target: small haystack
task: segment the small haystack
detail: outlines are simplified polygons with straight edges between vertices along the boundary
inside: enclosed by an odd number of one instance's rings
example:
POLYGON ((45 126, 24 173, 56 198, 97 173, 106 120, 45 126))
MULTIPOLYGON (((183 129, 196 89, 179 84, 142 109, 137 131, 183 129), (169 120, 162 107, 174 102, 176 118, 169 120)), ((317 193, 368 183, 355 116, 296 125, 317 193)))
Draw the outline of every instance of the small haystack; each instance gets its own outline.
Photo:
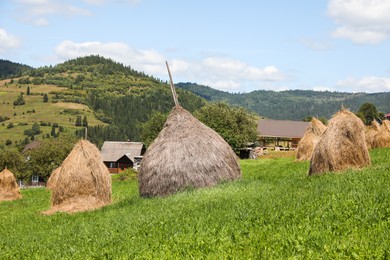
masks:
POLYGON ((326 130, 326 126, 319 120, 315 118, 312 118, 311 122, 307 128, 303 137, 300 141, 298 145, 297 151, 296 158, 297 161, 301 161, 310 160, 311 157, 314 149, 324 131, 326 130))
POLYGON ((19 187, 14 176, 12 172, 7 169, 4 169, 0 174, 0 201, 7 201, 14 200, 18 199, 22 197, 20 193, 19 187))
POLYGON ((310 164, 309 175, 312 175, 332 171, 339 171, 351 168, 360 168, 369 165, 371 161, 365 141, 365 127, 361 119, 360 119, 353 113, 343 108, 341 111, 335 114, 329 122, 327 129, 323 134, 318 143, 314 149, 310 164))
POLYGON ((53 172, 54 178, 51 182, 50 186, 52 190, 51 200, 52 208, 44 213, 51 214, 60 211, 71 213, 81 211, 86 211, 95 209, 111 203, 111 178, 107 168, 102 161, 100 152, 96 146, 85 140, 80 140, 63 162, 62 165, 53 172))
POLYGON ((233 180, 241 177, 241 171, 238 162, 238 158, 226 141, 216 132, 199 121, 195 118, 185 109, 177 105, 171 112, 162 130, 146 152, 142 161, 139 173, 139 187, 140 195, 144 197, 161 196, 165 196, 190 188, 197 188, 213 186, 220 182, 227 180, 233 180))
POLYGON ((390 147, 390 121, 388 120, 383 120, 381 129, 374 135, 372 147, 374 148, 389 147, 390 147))
POLYGON ((377 133, 381 130, 381 127, 379 123, 374 119, 371 123, 371 126, 367 127, 366 128, 366 134, 365 132, 366 138, 366 144, 368 149, 375 148, 375 137, 377 133))
POLYGON ((61 166, 57 168, 51 173, 51 174, 46 184, 46 188, 50 190, 54 190, 53 189, 56 183, 58 176, 58 175, 61 170, 61 166))

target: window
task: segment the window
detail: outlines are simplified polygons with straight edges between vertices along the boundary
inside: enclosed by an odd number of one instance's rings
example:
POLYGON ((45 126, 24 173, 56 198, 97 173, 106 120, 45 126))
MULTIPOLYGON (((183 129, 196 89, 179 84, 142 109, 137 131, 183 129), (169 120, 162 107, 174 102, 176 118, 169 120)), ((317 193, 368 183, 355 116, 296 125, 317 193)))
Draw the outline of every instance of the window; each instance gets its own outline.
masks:
POLYGON ((39 182, 39 176, 37 175, 33 175, 32 178, 32 182, 39 182))

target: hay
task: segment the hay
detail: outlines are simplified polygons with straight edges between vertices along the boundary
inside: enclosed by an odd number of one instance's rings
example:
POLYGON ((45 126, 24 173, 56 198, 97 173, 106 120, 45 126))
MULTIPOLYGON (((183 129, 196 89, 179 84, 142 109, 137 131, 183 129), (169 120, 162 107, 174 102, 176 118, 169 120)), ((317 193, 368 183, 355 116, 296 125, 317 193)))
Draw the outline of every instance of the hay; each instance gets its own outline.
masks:
POLYGON ((303 137, 300 141, 298 145, 297 151, 296 158, 297 161, 301 161, 310 160, 311 157, 313 152, 314 148, 318 142, 321 136, 326 129, 326 127, 322 122, 315 118, 314 117, 311 121, 311 122, 307 128, 303 137))
POLYGON ((61 171, 61 167, 59 167, 55 169, 51 174, 46 184, 46 188, 50 190, 54 190, 53 189, 55 186, 58 176, 59 172, 61 171))
POLYGON ((310 164, 309 175, 312 175, 332 171, 339 171, 351 168, 360 168, 369 165, 371 162, 365 140, 364 123, 355 114, 345 109, 344 109, 333 116, 333 117, 329 122, 328 126, 314 149, 310 164))
POLYGON ((375 148, 375 141, 376 135, 381 129, 381 127, 379 123, 374 119, 371 123, 371 126, 367 127, 366 128, 366 134, 365 132, 366 138, 366 144, 368 149, 375 148))
POLYGON ((18 199, 22 197, 20 193, 19 187, 16 182, 16 180, 12 172, 7 169, 4 169, 0 174, 0 201, 9 201, 18 199))
POLYGON ((51 200, 52 208, 43 214, 52 214, 58 211, 72 213, 80 211, 87 211, 99 208, 111 202, 111 178, 107 168, 101 160, 100 152, 96 146, 85 140, 80 140, 63 162, 53 177, 57 177, 52 182, 53 186, 49 185, 52 190, 51 200))
POLYGON ((390 147, 390 121, 388 120, 383 120, 381 129, 375 134, 373 138, 372 147, 375 148, 390 147))
POLYGON ((241 171, 238 162, 238 158, 230 147, 223 138, 213 130, 194 118, 188 111, 177 105, 171 112, 162 130, 147 150, 143 158, 139 172, 139 187, 140 195, 144 197, 161 196, 166 196, 187 189, 213 186, 223 181, 237 179, 241 177, 241 171))

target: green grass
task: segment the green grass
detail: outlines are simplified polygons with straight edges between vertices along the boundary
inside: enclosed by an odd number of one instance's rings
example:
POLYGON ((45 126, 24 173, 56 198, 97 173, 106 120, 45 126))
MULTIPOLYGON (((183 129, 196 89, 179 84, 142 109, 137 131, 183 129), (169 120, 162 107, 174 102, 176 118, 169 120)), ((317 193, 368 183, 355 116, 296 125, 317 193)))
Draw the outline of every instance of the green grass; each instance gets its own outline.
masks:
POLYGON ((298 163, 289 158, 241 161, 243 176, 242 180, 222 184, 213 188, 187 191, 165 198, 141 199, 138 194, 137 181, 113 181, 113 201, 111 205, 95 211, 71 215, 60 213, 50 216, 39 214, 50 207, 50 193, 42 188, 22 190, 23 198, 17 201, 0 203, 0 258, 87 259, 105 258, 114 259, 168 259, 193 258, 284 259, 288 258, 311 259, 342 259, 389 258, 390 249, 390 149, 371 150, 373 165, 365 169, 312 177, 307 176, 308 162, 298 163))

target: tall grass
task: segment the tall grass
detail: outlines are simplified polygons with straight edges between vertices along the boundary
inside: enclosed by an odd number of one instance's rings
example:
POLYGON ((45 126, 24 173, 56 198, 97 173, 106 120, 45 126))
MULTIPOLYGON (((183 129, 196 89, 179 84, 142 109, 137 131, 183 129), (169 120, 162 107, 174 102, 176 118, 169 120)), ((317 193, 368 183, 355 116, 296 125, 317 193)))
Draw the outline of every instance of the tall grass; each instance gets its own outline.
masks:
POLYGON ((86 259, 91 258, 144 258, 148 259, 161 258, 169 259, 182 258, 237 258, 241 259, 256 258, 388 258, 390 241, 390 149, 378 149, 371 152, 373 165, 363 170, 350 170, 345 172, 311 177, 307 177, 308 163, 297 163, 290 158, 241 161, 243 176, 242 180, 222 184, 213 188, 188 191, 165 198, 141 199, 138 194, 137 181, 113 181, 113 204, 96 211, 69 215, 61 213, 48 217, 39 213, 49 208, 50 193, 43 189, 27 189, 22 191, 23 199, 17 201, 0 203, 0 258, 48 258, 86 259))

